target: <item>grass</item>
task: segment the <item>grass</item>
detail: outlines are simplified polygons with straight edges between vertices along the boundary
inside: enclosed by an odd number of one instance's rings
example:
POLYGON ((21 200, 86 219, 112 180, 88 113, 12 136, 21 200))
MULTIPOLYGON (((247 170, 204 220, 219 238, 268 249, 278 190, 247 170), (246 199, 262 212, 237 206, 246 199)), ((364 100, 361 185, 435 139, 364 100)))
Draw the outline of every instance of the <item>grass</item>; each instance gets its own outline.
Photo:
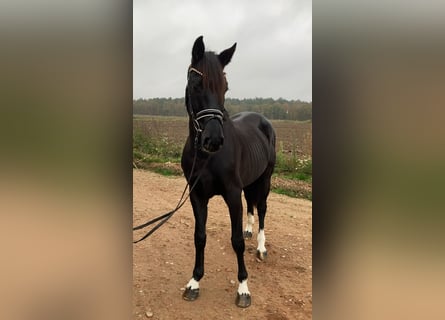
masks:
POLYGON ((173 143, 166 138, 160 139, 154 139, 145 136, 141 133, 137 132, 133 134, 133 161, 137 168, 149 168, 154 163, 179 163, 182 152, 182 147, 173 143))
POLYGON ((302 193, 294 189, 287 188, 283 187, 275 187, 277 188, 272 188, 271 191, 275 193, 285 195, 290 197, 299 198, 304 198, 309 200, 312 201, 312 193, 302 193))
MULTIPOLYGON (((133 161, 134 167, 151 170, 165 176, 174 176, 183 175, 179 165, 181 157, 183 145, 179 145, 171 141, 165 137, 151 137, 143 133, 135 131, 133 135, 133 161)), ((274 186, 272 189, 273 192, 286 195, 291 197, 304 198, 312 200, 312 193, 299 189, 297 184, 287 183, 297 180, 312 184, 312 159, 300 159, 295 151, 290 151, 284 152, 281 147, 277 154, 277 159, 274 172, 274 176, 286 181, 283 185, 274 186)))
POLYGON ((297 156, 296 150, 293 150, 286 152, 283 150, 282 143, 277 154, 276 164, 274 172, 278 175, 285 178, 299 180, 307 182, 312 183, 312 159, 303 159, 297 156))
POLYGON ((272 191, 276 193, 286 195, 292 197, 297 197, 297 192, 295 190, 279 187, 275 188, 272 188, 271 192, 272 191))
POLYGON ((175 176, 180 175, 177 170, 171 168, 165 167, 153 167, 152 170, 153 171, 164 176, 175 176))

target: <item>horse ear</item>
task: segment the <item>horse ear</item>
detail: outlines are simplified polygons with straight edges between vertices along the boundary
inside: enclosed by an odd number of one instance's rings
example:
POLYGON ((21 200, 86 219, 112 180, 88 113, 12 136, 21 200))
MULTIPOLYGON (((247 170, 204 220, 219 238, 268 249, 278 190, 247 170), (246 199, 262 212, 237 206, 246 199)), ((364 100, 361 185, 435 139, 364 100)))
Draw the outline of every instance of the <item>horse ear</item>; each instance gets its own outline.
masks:
POLYGON ((223 68, 230 62, 236 48, 237 43, 233 43, 235 44, 231 47, 221 52, 218 56, 218 57, 223 68))
POLYGON ((193 46, 192 53, 192 64, 196 64, 199 60, 201 60, 204 54, 205 47, 204 46, 203 40, 203 36, 199 36, 195 41, 193 46))

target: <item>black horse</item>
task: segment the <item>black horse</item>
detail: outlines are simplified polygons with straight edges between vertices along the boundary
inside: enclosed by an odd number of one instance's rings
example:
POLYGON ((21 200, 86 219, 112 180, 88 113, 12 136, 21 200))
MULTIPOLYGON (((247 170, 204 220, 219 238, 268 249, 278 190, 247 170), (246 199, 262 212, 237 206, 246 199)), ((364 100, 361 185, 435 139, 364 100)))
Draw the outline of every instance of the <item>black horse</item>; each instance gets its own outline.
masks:
POLYGON ((258 208, 259 227, 257 257, 263 261, 266 257, 264 229, 264 220, 267 206, 266 202, 270 189, 270 182, 276 159, 275 148, 275 133, 270 122, 261 114, 250 112, 243 112, 230 117, 224 107, 224 96, 228 88, 223 68, 230 62, 236 47, 236 43, 230 48, 223 51, 218 55, 213 52, 205 52, 202 36, 196 39, 193 46, 191 64, 188 70, 185 97, 187 110, 189 115, 189 134, 182 155, 182 169, 190 185, 196 184, 191 193, 190 197, 195 219, 195 227, 194 240, 196 252, 193 276, 186 286, 183 298, 187 300, 195 300, 199 294, 199 282, 204 273, 204 250, 206 243, 207 202, 215 195, 221 195, 229 208, 232 232, 231 243, 237 257, 239 285, 235 303, 240 307, 249 307, 251 299, 247 284, 248 276, 244 261, 245 246, 242 225, 242 203, 241 194, 243 190, 247 203, 248 222, 244 234, 246 238, 252 237, 253 209, 258 208))

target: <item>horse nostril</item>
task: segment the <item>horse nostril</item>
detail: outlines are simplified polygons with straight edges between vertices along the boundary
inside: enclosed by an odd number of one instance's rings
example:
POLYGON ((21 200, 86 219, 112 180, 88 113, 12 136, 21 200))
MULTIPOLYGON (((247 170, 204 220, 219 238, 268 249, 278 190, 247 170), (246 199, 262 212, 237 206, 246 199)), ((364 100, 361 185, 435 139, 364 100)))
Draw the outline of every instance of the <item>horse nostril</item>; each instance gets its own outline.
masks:
POLYGON ((202 143, 202 147, 207 151, 211 152, 215 152, 219 150, 222 146, 224 141, 224 137, 212 137, 214 138, 208 137, 203 137, 202 143))

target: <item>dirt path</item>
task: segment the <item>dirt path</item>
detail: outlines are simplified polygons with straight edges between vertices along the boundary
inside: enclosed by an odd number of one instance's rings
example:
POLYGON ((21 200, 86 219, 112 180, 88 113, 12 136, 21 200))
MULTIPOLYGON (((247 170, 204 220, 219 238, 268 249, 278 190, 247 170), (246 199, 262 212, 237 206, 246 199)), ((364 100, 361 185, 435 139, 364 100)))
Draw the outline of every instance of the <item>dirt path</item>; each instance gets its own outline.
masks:
MULTIPOLYGON (((133 319, 312 319, 312 202, 270 193, 265 224, 266 246, 268 253, 268 261, 261 263, 256 261, 255 256, 257 244, 255 231, 253 240, 246 240, 245 262, 249 275, 249 286, 252 296, 252 305, 244 310, 236 307, 234 301, 237 288, 237 274, 236 257, 231 247, 230 220, 227 208, 221 197, 216 197, 210 200, 207 227, 207 242, 205 254, 205 274, 200 283, 201 290, 199 300, 192 302, 184 301, 181 296, 185 285, 191 277, 194 261, 194 247, 193 243, 194 221, 191 205, 188 201, 167 223, 146 240, 133 246, 133 319)), ((164 177, 148 171, 133 170, 133 196, 134 226, 174 208, 185 185, 185 180, 181 177, 164 177)), ((254 230, 258 229, 256 212, 254 230)), ((144 234, 135 232, 135 239, 144 234)))

